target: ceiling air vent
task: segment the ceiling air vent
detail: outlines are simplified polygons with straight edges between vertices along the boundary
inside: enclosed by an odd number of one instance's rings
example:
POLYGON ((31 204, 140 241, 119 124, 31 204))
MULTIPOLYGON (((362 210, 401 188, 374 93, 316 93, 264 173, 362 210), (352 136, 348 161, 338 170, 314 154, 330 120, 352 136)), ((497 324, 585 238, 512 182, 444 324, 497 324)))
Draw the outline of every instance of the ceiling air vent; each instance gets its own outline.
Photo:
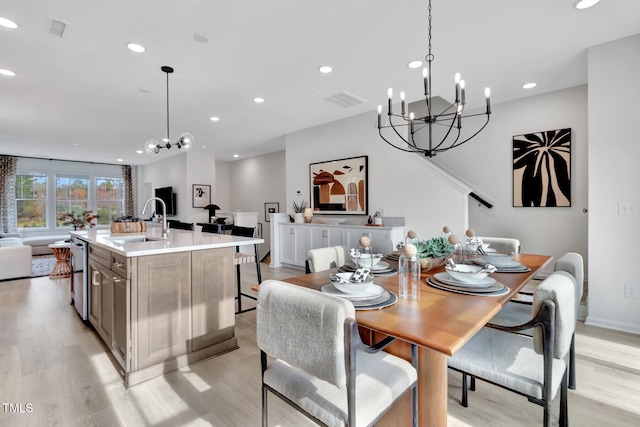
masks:
POLYGON ((367 101, 347 92, 343 91, 342 92, 324 99, 327 101, 335 104, 346 108, 366 102, 367 101))
POLYGON ((54 18, 51 18, 51 22, 49 32, 53 35, 61 38, 63 35, 66 28, 67 24, 61 21, 54 18))

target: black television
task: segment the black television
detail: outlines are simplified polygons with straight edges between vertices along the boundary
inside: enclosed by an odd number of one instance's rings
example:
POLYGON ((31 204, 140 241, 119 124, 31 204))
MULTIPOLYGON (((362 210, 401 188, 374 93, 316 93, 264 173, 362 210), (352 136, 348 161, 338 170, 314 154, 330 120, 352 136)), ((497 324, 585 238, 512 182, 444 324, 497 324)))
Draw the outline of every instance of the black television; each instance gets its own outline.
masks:
MULTIPOLYGON (((172 186, 155 189, 155 196, 163 200, 166 206, 166 216, 172 216, 176 215, 176 195, 173 191, 172 186)), ((162 215, 162 206, 160 202, 156 200, 156 207, 155 209, 156 215, 162 215)))

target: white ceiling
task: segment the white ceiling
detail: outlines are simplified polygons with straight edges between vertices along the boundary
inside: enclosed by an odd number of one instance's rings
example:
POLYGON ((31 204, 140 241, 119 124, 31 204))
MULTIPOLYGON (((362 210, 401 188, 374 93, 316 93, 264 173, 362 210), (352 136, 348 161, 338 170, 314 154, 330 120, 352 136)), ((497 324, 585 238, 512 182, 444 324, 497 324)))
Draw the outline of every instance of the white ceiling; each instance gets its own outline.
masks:
MULTIPOLYGON (((387 87, 407 91, 408 101, 421 98, 421 69, 411 70, 405 65, 413 59, 423 59, 427 51, 427 0, 248 0, 226 1, 198 0, 1 0, 0 15, 16 22, 20 28, 12 30, 0 26, 0 67, 16 72, 16 77, 0 77, 0 154, 114 163, 118 157, 128 164, 147 164, 179 152, 175 147, 155 157, 136 153, 149 138, 162 139, 166 134, 166 76, 159 68, 165 64, 176 68, 170 79, 170 122, 172 143, 183 131, 195 135, 194 151, 213 151, 218 160, 233 160, 233 153, 243 158, 284 149, 284 134, 369 111, 376 126, 376 106, 386 101, 387 87), (366 101, 346 109, 323 99, 345 91, 366 101), (62 38, 49 34, 51 17, 69 24, 62 38), (125 48, 130 41, 144 45, 148 51, 139 55, 125 48), (320 65, 331 65, 335 71, 327 76, 316 71, 320 65), (207 36, 209 43, 195 41, 194 34, 207 36), (251 101, 256 95, 267 99, 262 105, 251 101), (208 119, 213 115, 221 117, 217 124, 208 119)), ((450 99, 453 89, 453 74, 460 71, 467 84, 467 101, 470 108, 484 103, 483 87, 491 86, 493 104, 587 83, 587 47, 640 33, 640 0, 603 0, 591 9, 579 11, 572 8, 573 0, 433 0, 433 93, 450 99), (520 85, 535 80, 539 86, 526 92, 520 85)))

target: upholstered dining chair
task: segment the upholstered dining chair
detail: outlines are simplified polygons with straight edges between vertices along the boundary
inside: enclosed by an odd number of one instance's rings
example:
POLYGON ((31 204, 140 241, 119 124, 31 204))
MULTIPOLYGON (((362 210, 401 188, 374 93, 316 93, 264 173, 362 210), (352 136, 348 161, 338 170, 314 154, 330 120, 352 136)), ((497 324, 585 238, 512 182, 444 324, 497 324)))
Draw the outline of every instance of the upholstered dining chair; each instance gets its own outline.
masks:
POLYGON ((500 253, 522 253, 522 247, 519 239, 512 238, 496 237, 483 237, 477 236, 484 244, 489 244, 489 248, 493 248, 500 253))
POLYGON ((222 232, 222 224, 214 223, 203 223, 202 226, 201 231, 204 232, 210 233, 221 234, 222 232))
MULTIPOLYGON (((276 280, 266 280, 260 287, 258 295, 257 326, 257 342, 261 355, 262 385, 262 426, 268 426, 268 392, 286 402, 318 424, 326 426, 369 426, 375 424, 407 390, 413 390, 413 426, 417 425, 417 374, 415 365, 381 350, 394 340, 390 337, 371 347, 361 342, 355 319, 354 305, 348 300, 276 280)), ((417 364, 417 348, 412 346, 413 361, 417 364)))
MULTIPOLYGON (((236 252, 234 258, 234 263, 236 266, 236 277, 237 291, 238 309, 235 314, 245 313, 244 312, 255 310, 255 307, 243 310, 242 307, 242 297, 257 300, 254 296, 242 292, 241 285, 241 264, 255 263, 257 276, 258 286, 262 281, 258 244, 254 244, 254 253, 248 253, 240 252, 239 246, 236 246, 236 252)), ((257 228, 251 227, 233 226, 230 234, 236 236, 257 238, 257 228)))
MULTIPOLYGON (((579 253, 569 252, 560 257, 554 265, 554 271, 564 271, 572 275, 575 279, 575 291, 576 313, 583 294, 584 278, 584 265, 583 258, 579 253)), ((506 304, 503 308, 489 323, 500 325, 506 325, 522 323, 531 316, 531 302, 515 300, 513 300, 506 304)), ((577 386, 576 378, 575 355, 575 333, 572 337, 569 358, 569 388, 575 390, 577 386)), ((531 330, 522 332, 531 336, 531 330)))
POLYGON ((330 247, 320 248, 309 250, 307 254, 306 267, 306 273, 323 271, 343 266, 346 262, 348 258, 348 249, 343 246, 334 246, 330 247))
POLYGON ((542 406, 544 410, 543 426, 551 427, 551 402, 560 390, 560 409, 559 424, 563 427, 568 426, 567 396, 568 380, 567 360, 575 327, 575 278, 565 271, 556 271, 545 279, 535 290, 531 314, 527 322, 512 326, 495 326, 482 328, 462 349, 448 359, 449 368, 461 372, 463 376, 462 404, 467 407, 466 380, 469 375, 525 396, 531 402, 542 406), (517 333, 533 327, 533 337, 517 333))
POLYGON ((168 220, 168 227, 172 229, 178 229, 194 231, 194 225, 193 223, 189 223, 183 222, 176 220, 168 220))

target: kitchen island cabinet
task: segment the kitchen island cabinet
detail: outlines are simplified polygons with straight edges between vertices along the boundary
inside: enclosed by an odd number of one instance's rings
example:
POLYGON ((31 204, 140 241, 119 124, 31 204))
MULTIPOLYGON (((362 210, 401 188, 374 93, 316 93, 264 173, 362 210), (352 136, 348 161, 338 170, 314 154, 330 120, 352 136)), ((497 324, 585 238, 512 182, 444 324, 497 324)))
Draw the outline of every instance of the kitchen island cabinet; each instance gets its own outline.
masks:
POLYGON ((120 366, 120 372, 127 387, 203 359, 236 349, 235 322, 234 247, 238 245, 260 243, 262 239, 256 239, 179 230, 173 230, 165 239, 150 234, 135 242, 132 236, 113 237, 98 233, 76 232, 75 236, 88 242, 89 288, 89 320, 120 366))

